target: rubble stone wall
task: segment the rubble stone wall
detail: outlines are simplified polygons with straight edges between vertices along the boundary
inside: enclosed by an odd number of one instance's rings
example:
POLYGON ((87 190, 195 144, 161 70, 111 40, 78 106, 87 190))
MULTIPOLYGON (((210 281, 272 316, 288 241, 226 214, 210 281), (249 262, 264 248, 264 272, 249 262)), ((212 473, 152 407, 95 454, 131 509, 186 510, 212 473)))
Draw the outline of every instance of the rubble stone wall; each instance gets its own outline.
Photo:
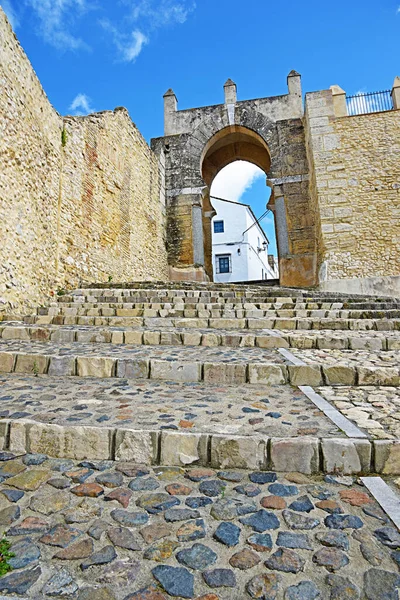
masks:
POLYGON ((124 108, 84 117, 61 117, 51 105, 30 63, 13 32, 4 14, 0 8, 0 209, 1 229, 0 260, 0 310, 31 306, 47 301, 50 292, 58 287, 73 287, 85 282, 106 280, 110 277, 115 280, 169 279, 165 243, 165 211, 162 184, 162 157, 153 153, 124 108))

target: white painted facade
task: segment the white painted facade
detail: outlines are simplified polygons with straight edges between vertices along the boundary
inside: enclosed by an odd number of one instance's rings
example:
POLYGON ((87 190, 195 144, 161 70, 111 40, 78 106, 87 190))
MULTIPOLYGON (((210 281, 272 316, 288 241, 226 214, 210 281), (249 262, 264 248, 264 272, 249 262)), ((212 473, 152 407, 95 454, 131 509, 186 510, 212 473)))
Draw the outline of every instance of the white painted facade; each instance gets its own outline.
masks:
POLYGON ((276 256, 274 259, 275 268, 271 267, 268 258, 268 249, 269 241, 249 205, 229 201, 219 200, 212 198, 212 204, 217 213, 212 222, 212 253, 214 281, 223 283, 245 281, 254 281, 279 278, 276 256))

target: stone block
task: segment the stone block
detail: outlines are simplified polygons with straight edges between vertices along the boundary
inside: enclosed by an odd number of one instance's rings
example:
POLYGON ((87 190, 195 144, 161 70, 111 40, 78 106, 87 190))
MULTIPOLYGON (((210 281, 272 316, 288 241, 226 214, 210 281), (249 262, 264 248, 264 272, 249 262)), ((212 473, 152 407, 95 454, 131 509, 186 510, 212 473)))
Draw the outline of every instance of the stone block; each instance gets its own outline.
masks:
POLYGON ((116 373, 116 377, 121 378, 133 379, 142 378, 146 379, 149 378, 150 368, 150 363, 148 360, 140 359, 117 359, 116 373))
POLYGON ((386 475, 400 475, 400 441, 394 440, 379 440, 373 442, 375 451, 375 472, 386 475))
POLYGON ((216 319, 210 319, 210 327, 217 329, 246 329, 246 319, 230 318, 218 318, 216 319))
POLYGON ((161 431, 161 441, 160 464, 167 466, 185 466, 195 464, 205 466, 208 461, 208 436, 205 434, 183 433, 179 432, 161 431))
POLYGON ((125 344, 136 345, 142 345, 143 343, 143 332, 141 331, 125 331, 125 344))
POLYGON ((161 332, 160 342, 159 342, 161 345, 178 346, 182 345, 181 335, 180 333, 172 332, 165 332, 161 332))
POLYGON ((9 450, 17 454, 21 453, 22 455, 28 451, 27 434, 27 427, 32 423, 24 421, 16 420, 14 421, 10 421, 9 426, 9 450))
POLYGON ((323 337, 318 337, 316 340, 316 344, 318 349, 348 349, 348 340, 346 336, 342 338, 329 336, 325 336, 323 337))
MULTIPOLYGON (((115 331, 111 333, 111 343, 116 344, 123 344, 124 342, 124 332, 122 331, 115 331)), ((106 341, 110 341, 108 340, 103 340, 106 341)))
POLYGON ((201 363, 197 363, 172 361, 152 360, 150 368, 150 379, 173 381, 184 382, 194 382, 201 381, 201 363))
POLYGON ((0 352, 0 372, 7 373, 13 372, 15 361, 15 355, 10 353, 0 352))
POLYGON ((259 335, 261 336, 256 336, 255 343, 257 347, 269 349, 267 348, 289 348, 289 342, 285 339, 281 337, 277 336, 259 335))
POLYGON ((350 367, 342 365, 335 366, 323 366, 322 368, 326 381, 327 385, 348 385, 353 386, 356 382, 356 371, 355 367, 350 367))
POLYGON ((160 332, 158 331, 145 331, 143 337, 143 343, 146 345, 159 345, 160 343, 160 332))
POLYGON ((250 329, 274 329, 275 325, 275 319, 270 319, 264 318, 262 319, 248 319, 247 322, 247 328, 250 329))
POLYGON ((24 354, 17 354, 15 369, 15 373, 39 374, 43 374, 47 372, 48 364, 48 357, 42 355, 36 354, 32 355, 24 354))
POLYGON ((183 344, 186 346, 199 346, 201 343, 202 337, 201 333, 193 331, 194 332, 191 332, 183 333, 183 344))
POLYGON ((78 426, 64 426, 49 424, 36 423, 27 425, 27 438, 30 452, 35 453, 42 453, 54 457, 68 458, 76 460, 106 460, 111 459, 111 439, 113 430, 102 427, 78 426))
POLYGON ((7 446, 9 438, 10 422, 6 420, 2 420, 1 422, 0 420, 0 450, 8 450, 7 446))
POLYGON ((72 376, 76 374, 76 361, 74 357, 66 356, 55 356, 50 358, 50 362, 48 370, 48 376, 72 376))
POLYGON ((394 339, 388 338, 387 341, 387 346, 388 350, 400 350, 400 339, 394 339))
POLYGON ((241 384, 246 383, 246 376, 247 366, 243 364, 215 363, 204 363, 204 382, 212 384, 241 384))
POLYGON ((281 472, 290 472, 292 471, 307 474, 317 473, 320 467, 319 462, 319 448, 318 439, 314 438, 287 438, 283 439, 273 438, 271 440, 270 460, 272 469, 281 472))
POLYGON ((377 385, 400 386, 400 372, 398 368, 394 367, 357 367, 359 380, 358 381, 359 385, 377 385))
POLYGON ((100 357, 77 357, 77 374, 81 377, 87 377, 108 378, 114 376, 116 359, 100 357))
POLYGON ((30 340, 30 337, 28 328, 22 327, 5 326, 2 332, 2 339, 7 340, 21 340, 25 341, 30 340))
POLYGON ((158 456, 158 432, 144 431, 140 431, 120 429, 116 431, 115 444, 115 460, 127 461, 131 461, 138 464, 144 464, 148 465, 155 464, 158 456))
POLYGON ((350 349, 355 350, 368 350, 377 351, 385 349, 386 342, 385 338, 353 338, 349 338, 349 343, 350 349))
POLYGON ((266 467, 266 440, 255 436, 233 436, 213 435, 211 438, 211 467, 221 469, 262 469, 266 467))
POLYGON ((318 386, 322 385, 322 374, 321 369, 319 365, 306 365, 302 366, 293 365, 288 366, 289 378, 291 385, 303 386, 318 386))
POLYGON ((371 472, 371 453, 372 449, 371 444, 368 440, 341 438, 335 439, 323 439, 321 443, 323 462, 323 471, 327 473, 338 473, 346 475, 371 472))
POLYGON ((51 338, 51 329, 41 328, 37 327, 39 328, 31 328, 29 331, 30 339, 34 341, 49 341, 51 338))
POLYGON ((221 338, 219 335, 212 333, 204 333, 202 336, 202 340, 201 345, 203 346, 212 347, 216 347, 220 345, 221 343, 221 338))
POLYGON ((302 336, 304 335, 298 336, 289 336, 289 347, 299 349, 312 349, 316 347, 317 339, 313 336, 302 336))
POLYGON ((287 383, 287 369, 285 366, 281 365, 258 363, 251 363, 248 368, 249 383, 254 384, 258 384, 260 383, 270 385, 278 385, 287 383))

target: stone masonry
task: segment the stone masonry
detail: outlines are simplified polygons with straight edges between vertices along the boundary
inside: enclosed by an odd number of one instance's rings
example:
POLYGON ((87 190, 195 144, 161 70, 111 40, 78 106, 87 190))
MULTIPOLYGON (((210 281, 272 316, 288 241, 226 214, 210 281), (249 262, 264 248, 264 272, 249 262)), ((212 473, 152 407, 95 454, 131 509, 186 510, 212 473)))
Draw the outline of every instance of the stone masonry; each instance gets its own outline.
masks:
POLYGON ((162 179, 162 167, 131 120, 125 108, 84 117, 61 117, 50 104, 27 58, 0 8, 0 216, 3 236, 0 251, 0 310, 46 301, 51 290, 77 285, 85 281, 115 279, 166 279, 168 275, 165 245, 165 212, 162 179))
POLYGON ((142 282, 127 284, 100 284, 75 290, 23 315, 9 315, 0 322, 0 525, 11 545, 10 572, 0 578, 0 594, 27 600, 54 598, 114 600, 161 600, 176 599, 215 600, 266 598, 273 600, 396 600, 400 589, 399 526, 400 445, 399 402, 400 301, 275 287, 180 283, 160 284, 142 282), (373 492, 376 482, 384 491, 383 496, 373 492))

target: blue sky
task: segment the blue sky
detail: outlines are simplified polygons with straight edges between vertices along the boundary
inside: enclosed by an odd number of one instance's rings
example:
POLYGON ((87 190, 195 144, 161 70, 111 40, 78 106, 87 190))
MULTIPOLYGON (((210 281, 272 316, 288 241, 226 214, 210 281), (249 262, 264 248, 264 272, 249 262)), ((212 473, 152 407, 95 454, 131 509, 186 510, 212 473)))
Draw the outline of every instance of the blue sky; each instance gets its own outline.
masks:
MULTIPOLYGON (((319 0, 246 0, 80 0, 0 0, 53 105, 61 114, 82 113, 125 106, 147 141, 163 134, 163 93, 171 86, 177 95, 180 109, 223 102, 223 84, 229 76, 238 84, 238 100, 286 93, 286 75, 294 68, 302 74, 303 91, 320 90, 337 83, 349 93, 390 89, 395 75, 400 74, 400 0, 340 0, 330 3, 319 0)), ((246 168, 240 183, 243 193, 238 199, 251 204, 257 215, 262 213, 268 196, 264 178, 255 176, 254 170, 246 168)), ((271 225, 265 222, 268 235, 272 237, 271 225)))

